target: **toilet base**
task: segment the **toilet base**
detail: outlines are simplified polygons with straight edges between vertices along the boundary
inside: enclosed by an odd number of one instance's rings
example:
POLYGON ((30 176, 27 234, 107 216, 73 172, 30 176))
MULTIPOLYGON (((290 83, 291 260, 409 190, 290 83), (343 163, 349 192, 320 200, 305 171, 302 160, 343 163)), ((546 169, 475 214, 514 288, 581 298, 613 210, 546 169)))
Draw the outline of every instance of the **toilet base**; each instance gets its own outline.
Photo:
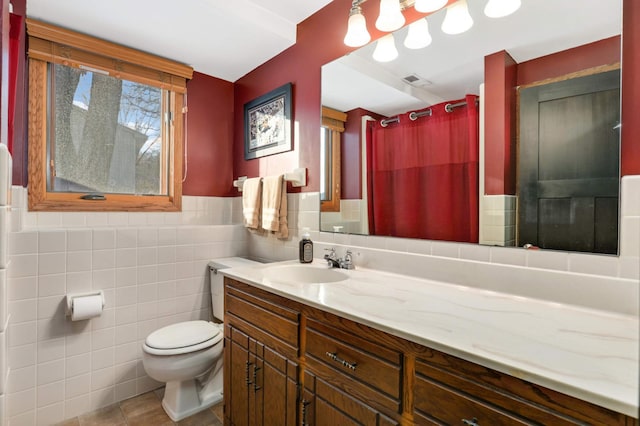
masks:
POLYGON ((222 389, 216 392, 211 392, 207 395, 200 395, 196 381, 195 379, 190 381, 176 382, 168 382, 166 385, 165 394, 162 401, 162 406, 169 417, 176 422, 219 403, 223 400, 222 389))
POLYGON ((202 382, 197 378, 192 380, 178 381, 171 381, 166 383, 165 391, 162 403, 162 407, 170 418, 176 422, 223 401, 223 387, 222 360, 219 360, 216 366, 207 374, 205 374, 202 382))

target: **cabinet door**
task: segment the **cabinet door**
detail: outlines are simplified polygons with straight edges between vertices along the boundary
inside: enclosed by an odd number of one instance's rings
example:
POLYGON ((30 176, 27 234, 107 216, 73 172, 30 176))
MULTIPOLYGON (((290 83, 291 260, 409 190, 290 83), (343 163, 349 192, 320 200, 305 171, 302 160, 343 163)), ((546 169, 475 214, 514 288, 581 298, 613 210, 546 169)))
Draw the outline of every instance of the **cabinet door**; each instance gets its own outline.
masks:
POLYGON ((275 351, 258 343, 256 361, 253 367, 253 375, 249 392, 254 394, 250 398, 255 398, 255 424, 271 426, 295 425, 297 418, 296 408, 297 392, 297 376, 298 372, 297 365, 275 351))
POLYGON ((305 371, 304 388, 301 400, 302 426, 331 426, 340 425, 349 426, 353 425, 388 426, 399 425, 396 421, 385 416, 370 407, 364 402, 354 398, 342 390, 332 386, 309 371, 305 371))
POLYGON ((224 392, 225 416, 229 424, 238 426, 249 425, 249 417, 248 380, 251 366, 251 362, 249 358, 249 337, 245 334, 231 327, 227 326, 225 332, 225 347, 224 360, 225 364, 224 385, 224 392))

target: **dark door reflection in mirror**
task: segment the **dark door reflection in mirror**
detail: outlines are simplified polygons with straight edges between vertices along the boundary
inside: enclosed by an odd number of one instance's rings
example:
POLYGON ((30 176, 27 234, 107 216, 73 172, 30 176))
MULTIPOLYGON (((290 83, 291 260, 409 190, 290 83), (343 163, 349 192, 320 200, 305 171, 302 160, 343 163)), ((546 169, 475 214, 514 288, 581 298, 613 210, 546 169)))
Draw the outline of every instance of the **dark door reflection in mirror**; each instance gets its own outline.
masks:
MULTIPOLYGON (((564 150, 565 157, 578 159, 581 183, 571 176, 573 186, 591 186, 596 180, 602 191, 607 186, 607 194, 590 195, 590 200, 527 201, 528 205, 539 204, 534 213, 529 214, 539 235, 530 234, 524 223, 531 229, 531 220, 523 221, 523 197, 532 197, 521 189, 528 186, 523 175, 532 154, 519 133, 528 127, 517 115, 520 109, 517 88, 533 87, 611 71, 617 74, 617 93, 602 99, 592 112, 600 118, 593 120, 585 112, 569 118, 565 110, 567 146, 577 147, 583 155, 589 150, 575 141, 583 138, 580 133, 594 121, 619 120, 620 42, 622 7, 620 1, 572 0, 523 2, 522 8, 513 15, 497 20, 483 17, 484 1, 469 1, 470 12, 475 22, 471 30, 462 35, 448 36, 441 34, 440 25, 444 17, 443 9, 427 17, 433 39, 432 45, 424 49, 412 51, 401 46, 407 28, 395 32, 399 58, 391 63, 377 63, 371 59, 374 43, 324 66, 322 70, 322 105, 348 114, 346 127, 359 129, 359 147, 342 147, 350 150, 350 165, 342 164, 342 187, 361 184, 360 198, 351 191, 343 192, 342 205, 363 210, 359 215, 345 212, 321 213, 321 231, 364 233, 368 230, 367 195, 371 179, 364 178, 367 168, 365 120, 393 117, 446 101, 464 98, 467 94, 480 95, 484 116, 485 133, 480 135, 479 146, 486 156, 480 167, 480 183, 480 244, 521 245, 528 243, 545 248, 616 254, 618 242, 619 133, 608 124, 610 133, 604 135, 607 157, 594 155, 615 168, 608 167, 604 177, 598 170, 591 174, 585 171, 587 163, 598 169, 597 163, 583 161, 581 156, 568 153, 566 147, 543 150, 540 171, 555 167, 561 171, 569 166, 548 164, 543 155, 558 160, 554 150, 564 150), (578 205, 585 205, 581 217, 592 217, 588 225, 561 225, 576 219, 572 214, 578 205), (495 190, 495 175, 484 169, 504 162, 503 183, 495 190), (488 144, 499 144, 502 137, 510 146, 501 155, 508 158, 497 157, 488 144), (488 60, 499 52, 506 58, 501 69, 490 68, 488 60), (354 152, 358 154, 364 174, 352 173, 354 152), (573 245, 556 238, 563 234, 579 242, 573 245), (503 128, 504 134, 492 134, 490 128, 503 128), (567 210, 556 212, 554 206, 567 204, 567 210), (546 219, 554 217, 564 218, 557 223, 546 219), (488 207, 488 199, 499 200, 488 207), (481 84, 488 95, 481 94, 481 84), (498 233, 498 238, 486 237, 498 233)), ((568 191, 562 189, 556 193, 561 196, 568 191)), ((561 123, 556 130, 562 132, 561 123)))
POLYGON ((520 242, 544 248, 614 254, 618 251, 619 162, 620 145, 619 140, 620 71, 614 70, 520 89, 520 112, 519 209, 518 228, 520 242))

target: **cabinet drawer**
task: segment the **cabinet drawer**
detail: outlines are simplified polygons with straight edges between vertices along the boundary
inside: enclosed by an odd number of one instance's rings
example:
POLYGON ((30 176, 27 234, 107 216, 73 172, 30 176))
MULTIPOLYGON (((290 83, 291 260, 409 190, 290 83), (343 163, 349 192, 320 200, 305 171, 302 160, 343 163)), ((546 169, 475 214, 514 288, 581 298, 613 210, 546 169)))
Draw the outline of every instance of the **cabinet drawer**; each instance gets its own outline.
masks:
POLYGON ((227 323, 260 341, 269 347, 273 348, 290 357, 296 357, 299 344, 299 313, 289 307, 278 304, 277 296, 257 297, 263 295, 257 294, 253 295, 245 292, 239 285, 237 289, 234 281, 228 281, 225 292, 225 318, 227 323))
MULTIPOLYGON (((510 420, 506 423, 518 424, 523 421, 529 424, 551 424, 555 426, 584 425, 627 425, 625 416, 597 406, 514 377, 437 351, 425 348, 420 358, 416 358, 415 399, 415 409, 424 414, 430 414, 445 402, 449 402, 450 411, 454 411, 458 422, 463 418, 497 415, 498 419, 512 417, 519 420, 510 420), (473 414, 470 410, 474 410, 478 414, 473 414)), ((502 424, 497 420, 492 420, 493 424, 502 424)))
POLYGON ((306 336, 306 349, 309 365, 322 365, 327 366, 349 377, 364 383, 391 398, 398 401, 401 397, 402 354, 379 346, 375 343, 355 336, 351 336, 341 331, 309 320, 307 327, 306 336))
POLYGON ((414 389, 415 409, 418 413, 448 424, 471 424, 476 423, 480 425, 524 425, 529 423, 509 413, 494 408, 447 387, 418 376, 416 380, 414 389))

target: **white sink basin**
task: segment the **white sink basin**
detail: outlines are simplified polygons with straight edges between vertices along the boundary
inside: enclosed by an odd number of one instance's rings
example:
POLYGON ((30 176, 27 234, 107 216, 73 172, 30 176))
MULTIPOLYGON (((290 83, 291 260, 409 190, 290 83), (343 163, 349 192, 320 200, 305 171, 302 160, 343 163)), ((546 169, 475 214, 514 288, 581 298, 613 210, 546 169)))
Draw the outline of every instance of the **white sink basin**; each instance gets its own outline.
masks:
POLYGON ((281 265, 279 266, 268 267, 264 269, 263 276, 266 279, 273 282, 279 282, 293 284, 311 284, 330 283, 342 281, 350 278, 347 274, 339 270, 309 265, 281 265))

